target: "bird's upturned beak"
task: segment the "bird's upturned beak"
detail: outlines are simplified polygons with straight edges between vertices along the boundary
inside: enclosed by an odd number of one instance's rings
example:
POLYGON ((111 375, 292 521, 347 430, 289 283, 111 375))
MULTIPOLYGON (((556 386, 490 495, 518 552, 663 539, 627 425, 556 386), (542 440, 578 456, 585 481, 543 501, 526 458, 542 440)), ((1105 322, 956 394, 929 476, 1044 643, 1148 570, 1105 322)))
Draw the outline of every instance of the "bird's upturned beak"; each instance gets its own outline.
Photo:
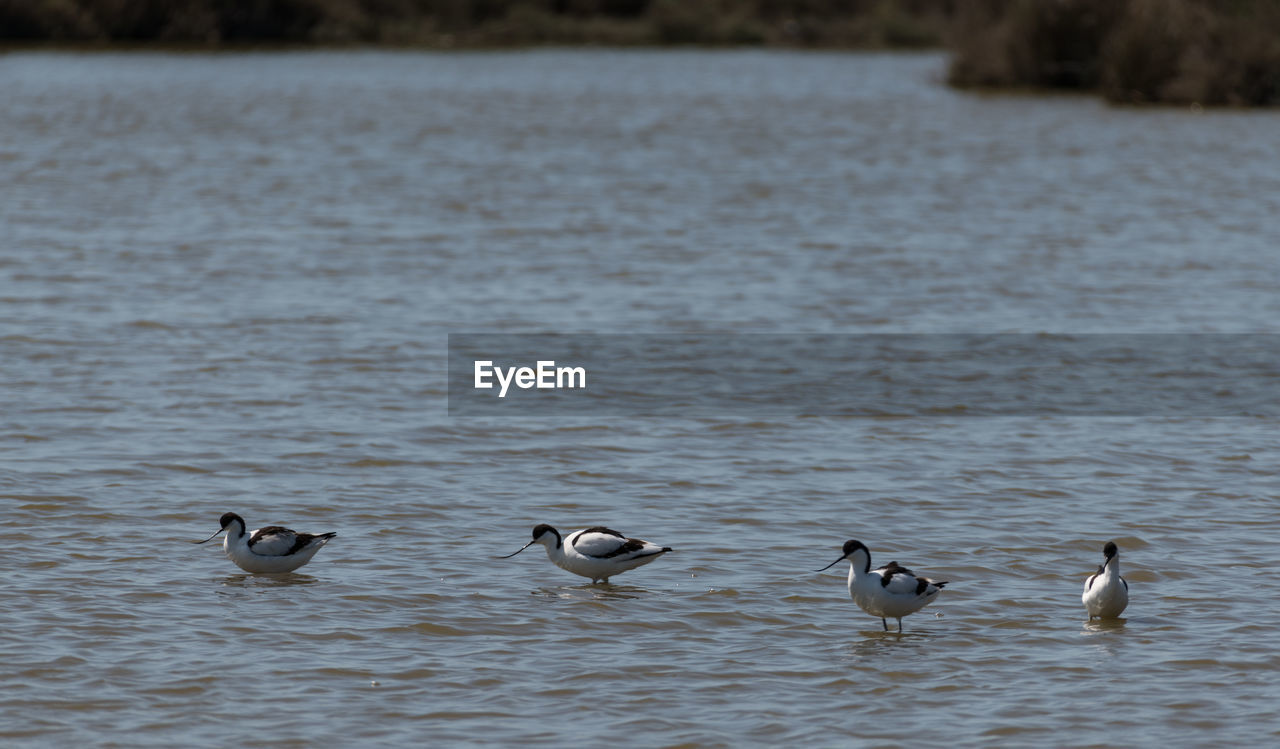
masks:
POLYGON ((499 557, 497 558, 504 559, 509 558, 514 556, 527 548, 537 542, 535 541, 530 541, 530 542, 515 552, 511 554, 499 557))
POLYGON ((829 568, 840 562, 845 560, 846 558, 845 556, 841 556, 841 557, 834 561, 830 564, 825 567, 814 571, 819 572, 824 571, 829 568))
POLYGON ((225 530, 225 528, 221 528, 211 536, 203 541, 194 541, 191 543, 197 544, 201 544, 206 543, 216 537, 225 530))

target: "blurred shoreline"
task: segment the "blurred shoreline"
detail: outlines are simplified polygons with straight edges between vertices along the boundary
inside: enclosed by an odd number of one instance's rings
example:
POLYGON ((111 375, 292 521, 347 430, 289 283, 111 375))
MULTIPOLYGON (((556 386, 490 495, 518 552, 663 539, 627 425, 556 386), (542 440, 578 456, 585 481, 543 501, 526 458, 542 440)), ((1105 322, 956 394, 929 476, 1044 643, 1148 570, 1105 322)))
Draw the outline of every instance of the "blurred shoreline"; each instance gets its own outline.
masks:
POLYGON ((1280 2, 1273 0, 1062 0, 970 0, 959 6, 949 38, 953 55, 948 78, 953 87, 989 89, 1060 89, 1096 92, 1115 104, 1256 107, 1280 105, 1280 2))
POLYGON ((39 50, 106 51, 227 52, 368 48, 439 50, 485 50, 541 47, 696 48, 754 48, 816 50, 950 50, 948 83, 958 88, 997 91, 1067 90, 1101 94, 1110 103, 1136 105, 1263 107, 1280 105, 1280 3, 1275 0, 899 0, 367 0, 0 0, 0 52, 39 50))
POLYGON ((856 49, 941 47, 953 13, 951 0, 873 0, 858 2, 831 0, 738 1, 678 0, 247 0, 35 0, 0 2, 0 47, 29 49, 35 46, 90 48, 242 49, 247 47, 378 46, 437 49, 483 49, 534 46, 751 46, 856 49))

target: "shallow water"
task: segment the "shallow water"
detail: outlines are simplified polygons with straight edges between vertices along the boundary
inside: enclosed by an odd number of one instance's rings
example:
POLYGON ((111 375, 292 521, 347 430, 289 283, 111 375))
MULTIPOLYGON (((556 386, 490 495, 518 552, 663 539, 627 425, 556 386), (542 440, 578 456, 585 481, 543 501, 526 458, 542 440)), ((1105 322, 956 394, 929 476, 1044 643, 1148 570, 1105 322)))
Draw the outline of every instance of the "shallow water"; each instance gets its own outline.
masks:
POLYGON ((1013 744, 1254 743, 1279 734, 1276 550, 1280 437, 1271 419, 1053 416, 863 418, 786 416, 450 418, 445 376, 449 332, 1043 333, 1276 333, 1280 194, 1276 113, 1111 109, 1084 97, 976 97, 945 89, 939 55, 544 51, 523 53, 335 53, 219 56, 22 54, 0 57, 0 236, 0 493, 5 577, 0 605, 0 737, 6 742, 164 745, 282 738, 283 745, 529 742, 724 745, 763 742, 1013 744), (605 586, 584 585, 532 550, 506 561, 539 521, 567 529, 603 523, 678 550, 605 586), (816 573, 849 538, 951 585, 891 634, 849 601, 841 572, 816 573), (245 576, 203 539, 228 509, 249 520, 340 534, 299 574, 282 578, 245 576), (1078 594, 1108 538, 1117 541, 1132 597, 1124 621, 1088 624, 1078 594))

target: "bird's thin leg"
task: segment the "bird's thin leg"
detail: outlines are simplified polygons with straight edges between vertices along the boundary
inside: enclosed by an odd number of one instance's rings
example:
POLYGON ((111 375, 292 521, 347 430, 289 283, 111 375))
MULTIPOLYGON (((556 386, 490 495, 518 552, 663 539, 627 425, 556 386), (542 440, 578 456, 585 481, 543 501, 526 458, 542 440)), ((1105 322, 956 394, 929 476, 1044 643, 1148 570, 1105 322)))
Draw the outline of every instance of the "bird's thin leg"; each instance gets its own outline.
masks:
POLYGON ((889 631, 888 628, 886 619, 882 616, 882 624, 884 628, 884 631, 889 631))
POLYGON ((898 619, 898 632, 901 633, 902 631, 902 620, 900 616, 898 619))

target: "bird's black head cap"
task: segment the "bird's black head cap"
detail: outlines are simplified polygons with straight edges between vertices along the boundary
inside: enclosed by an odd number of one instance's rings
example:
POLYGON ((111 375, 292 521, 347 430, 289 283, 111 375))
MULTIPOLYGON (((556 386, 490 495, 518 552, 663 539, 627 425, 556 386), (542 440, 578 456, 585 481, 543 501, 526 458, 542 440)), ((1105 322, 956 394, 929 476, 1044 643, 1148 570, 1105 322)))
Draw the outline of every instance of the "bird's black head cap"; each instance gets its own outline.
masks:
POLYGON ((870 552, 862 542, 855 540, 847 540, 843 546, 843 553, 845 558, 860 549, 870 552))

